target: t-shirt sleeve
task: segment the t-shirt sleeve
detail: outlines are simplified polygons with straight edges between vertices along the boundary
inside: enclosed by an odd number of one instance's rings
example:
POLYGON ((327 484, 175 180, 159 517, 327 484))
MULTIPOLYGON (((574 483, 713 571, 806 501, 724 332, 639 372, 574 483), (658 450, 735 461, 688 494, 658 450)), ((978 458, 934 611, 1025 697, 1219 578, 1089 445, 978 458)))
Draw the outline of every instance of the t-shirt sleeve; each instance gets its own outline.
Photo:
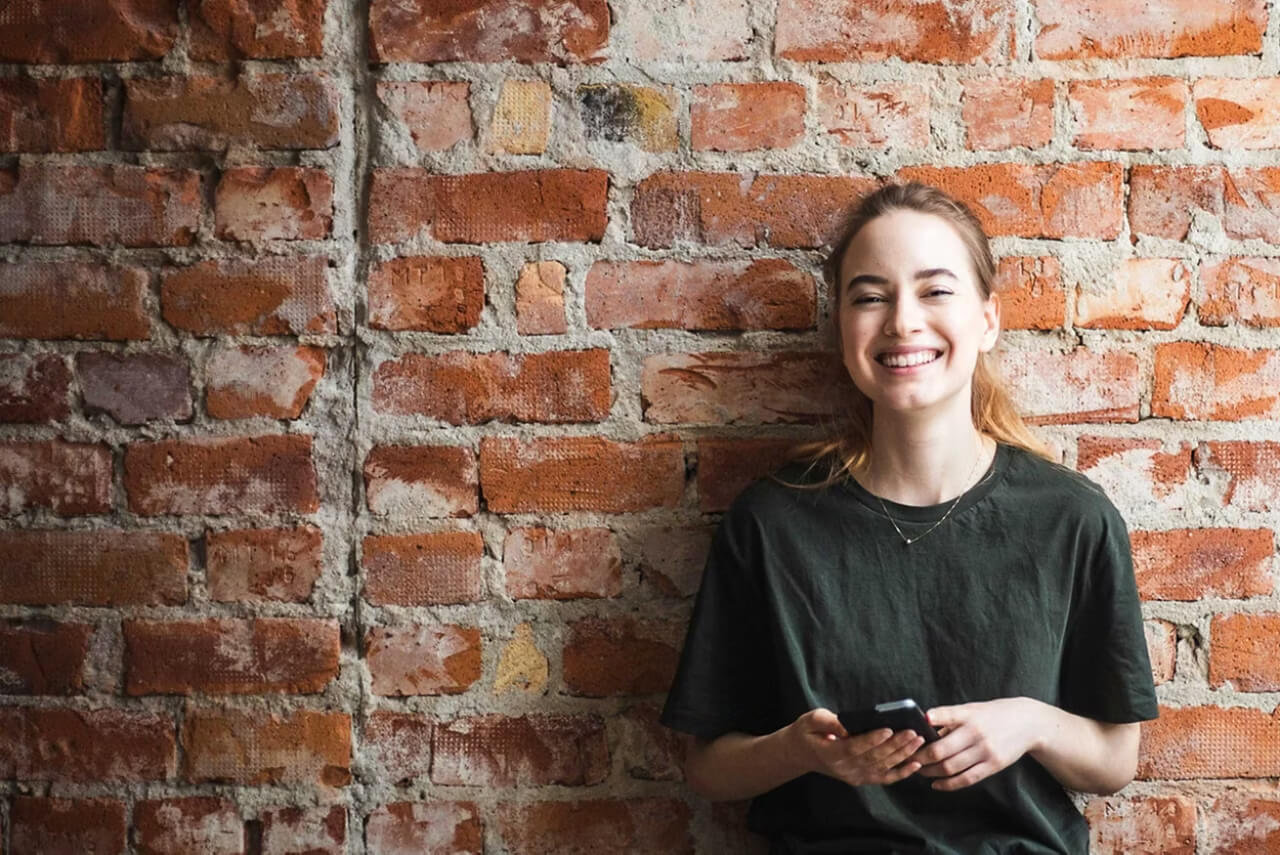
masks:
POLYGON ((1104 499, 1101 528, 1082 579, 1078 600, 1067 632, 1060 683, 1060 706, 1066 711, 1104 722, 1125 723, 1158 718, 1158 709, 1126 524, 1109 500, 1104 499))
POLYGON ((769 634, 759 572, 759 533, 750 514, 743 512, 742 503, 736 501, 724 515, 714 533, 673 681, 659 720, 669 728, 711 739, 731 731, 760 734, 772 731, 768 723, 768 705, 773 696, 768 683, 773 672, 769 662, 769 634))

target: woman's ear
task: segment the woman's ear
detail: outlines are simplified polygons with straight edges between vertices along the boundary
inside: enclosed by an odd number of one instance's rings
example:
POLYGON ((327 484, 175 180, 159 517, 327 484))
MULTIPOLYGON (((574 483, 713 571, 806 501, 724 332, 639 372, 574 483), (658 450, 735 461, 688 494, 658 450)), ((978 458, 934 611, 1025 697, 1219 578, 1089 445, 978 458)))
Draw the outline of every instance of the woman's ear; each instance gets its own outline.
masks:
POLYGON ((1001 327, 1001 303, 999 295, 993 292, 986 300, 983 307, 983 316, 987 326, 984 332, 980 351, 987 352, 993 349, 997 341, 1001 327))

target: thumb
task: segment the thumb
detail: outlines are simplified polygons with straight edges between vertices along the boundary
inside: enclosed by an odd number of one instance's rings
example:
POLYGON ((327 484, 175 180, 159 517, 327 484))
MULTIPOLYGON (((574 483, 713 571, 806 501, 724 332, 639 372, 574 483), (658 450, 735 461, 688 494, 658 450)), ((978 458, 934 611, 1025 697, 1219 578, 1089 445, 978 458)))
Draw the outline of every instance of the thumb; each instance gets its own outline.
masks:
POLYGON ((814 709, 811 714, 811 720, 814 732, 833 734, 842 738, 849 735, 840 722, 837 714, 828 709, 820 707, 814 709))
POLYGON ((956 726, 964 721, 963 708, 956 706, 939 706, 928 709, 925 713, 926 721, 935 728, 956 726))

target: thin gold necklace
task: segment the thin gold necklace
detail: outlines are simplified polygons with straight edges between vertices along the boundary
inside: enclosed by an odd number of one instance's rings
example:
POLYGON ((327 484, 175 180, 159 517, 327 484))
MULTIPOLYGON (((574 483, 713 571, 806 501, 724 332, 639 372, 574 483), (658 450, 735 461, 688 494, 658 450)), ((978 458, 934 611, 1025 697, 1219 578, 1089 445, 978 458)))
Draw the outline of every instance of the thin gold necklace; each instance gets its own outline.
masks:
MULTIPOLYGON (((888 518, 904 544, 908 546, 926 536, 943 523, 949 516, 970 488, 966 485, 952 502, 942 517, 923 533, 912 538, 908 538, 902 531, 897 522, 889 512, 883 500, 878 494, 874 494, 879 502, 886 517, 888 518)), ((964 483, 968 485, 984 456, 979 438, 979 451, 974 464, 967 476, 964 483)))

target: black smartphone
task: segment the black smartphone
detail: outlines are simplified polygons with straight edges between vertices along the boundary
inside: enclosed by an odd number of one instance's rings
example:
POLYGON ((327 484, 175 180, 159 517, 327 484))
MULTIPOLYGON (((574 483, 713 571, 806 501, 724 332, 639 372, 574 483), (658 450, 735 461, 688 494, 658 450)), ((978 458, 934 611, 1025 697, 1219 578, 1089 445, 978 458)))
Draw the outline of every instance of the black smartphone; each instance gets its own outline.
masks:
POLYGON ((873 707, 864 709, 838 712, 838 717, 842 725, 851 736, 882 728, 888 728, 894 731, 913 730, 928 743, 940 738, 939 734, 928 722, 924 713, 913 699, 908 698, 878 704, 873 707))

